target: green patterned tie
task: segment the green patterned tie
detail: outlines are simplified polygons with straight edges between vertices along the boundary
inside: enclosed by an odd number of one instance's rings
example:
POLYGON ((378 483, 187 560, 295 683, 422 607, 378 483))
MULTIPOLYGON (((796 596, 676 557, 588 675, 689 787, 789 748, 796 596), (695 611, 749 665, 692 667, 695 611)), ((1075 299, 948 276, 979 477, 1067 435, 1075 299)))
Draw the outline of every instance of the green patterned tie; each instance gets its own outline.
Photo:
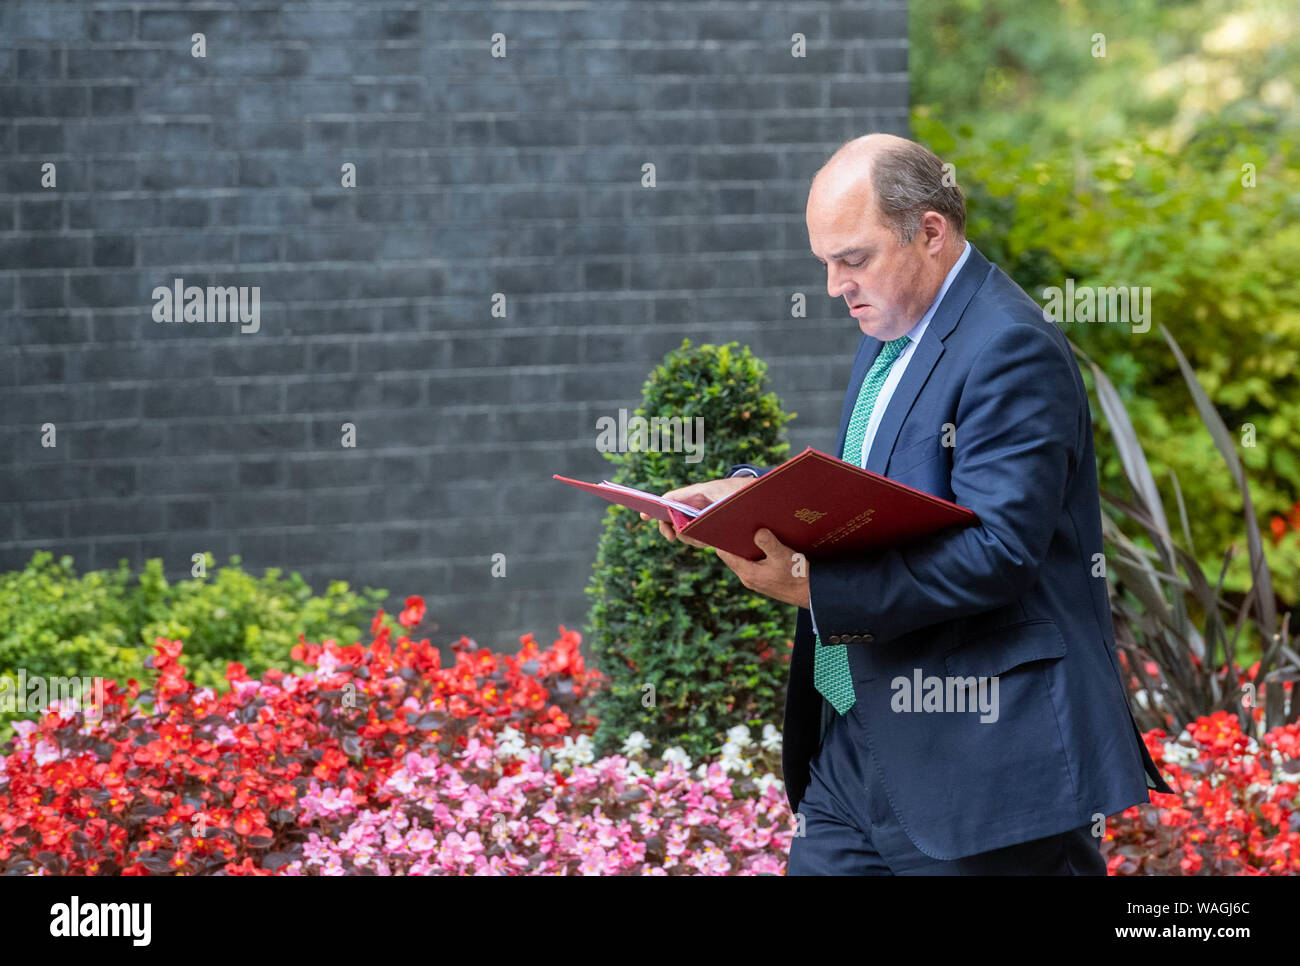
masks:
MULTIPOLYGON (((887 378, 891 365, 909 341, 906 335, 884 344, 863 382, 848 425, 842 457, 855 465, 861 465, 861 451, 876 399, 887 378)), ((845 644, 822 646, 819 635, 815 635, 814 686, 841 716, 854 705, 855 696, 845 644)))

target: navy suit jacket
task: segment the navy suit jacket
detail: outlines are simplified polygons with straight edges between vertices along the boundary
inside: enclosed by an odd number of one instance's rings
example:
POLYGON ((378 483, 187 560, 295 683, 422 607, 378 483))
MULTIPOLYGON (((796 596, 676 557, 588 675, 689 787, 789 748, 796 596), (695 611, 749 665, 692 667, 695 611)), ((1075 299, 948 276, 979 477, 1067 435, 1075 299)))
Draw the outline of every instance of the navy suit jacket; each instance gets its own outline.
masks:
MULTIPOLYGON (((1088 396, 1066 339, 1028 295, 974 247, 937 309, 884 413, 865 468, 970 508, 979 515, 980 525, 933 536, 899 549, 842 559, 809 561, 810 598, 824 645, 846 643, 857 703, 848 717, 864 730, 891 806, 915 846, 930 858, 949 860, 1074 829, 1149 800, 1148 788, 1170 792, 1142 741, 1129 708, 1117 659, 1103 566, 1099 497, 1088 396), (900 710, 902 693, 933 676, 943 680, 949 711, 900 710), (958 696, 974 705, 980 678, 997 678, 997 717, 953 710, 958 696)), ((814 639, 808 609, 799 609, 785 708, 783 770, 789 806, 797 812, 830 710, 813 686, 814 639)), ((882 342, 864 335, 857 350, 834 453, 841 455, 853 403, 882 342)))

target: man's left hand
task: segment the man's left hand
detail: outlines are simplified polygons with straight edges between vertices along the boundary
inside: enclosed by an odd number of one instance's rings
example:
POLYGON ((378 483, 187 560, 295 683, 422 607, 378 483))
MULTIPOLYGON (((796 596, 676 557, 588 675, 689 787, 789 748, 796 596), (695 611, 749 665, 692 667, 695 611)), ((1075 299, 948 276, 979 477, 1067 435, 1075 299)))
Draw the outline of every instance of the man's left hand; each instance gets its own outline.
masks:
POLYGON ((754 533, 754 542, 766 555, 758 561, 751 561, 715 547, 716 553, 748 589, 780 601, 807 609, 810 605, 810 589, 808 577, 808 563, 806 558, 799 561, 803 576, 794 576, 796 552, 784 544, 767 528, 761 528, 754 533))

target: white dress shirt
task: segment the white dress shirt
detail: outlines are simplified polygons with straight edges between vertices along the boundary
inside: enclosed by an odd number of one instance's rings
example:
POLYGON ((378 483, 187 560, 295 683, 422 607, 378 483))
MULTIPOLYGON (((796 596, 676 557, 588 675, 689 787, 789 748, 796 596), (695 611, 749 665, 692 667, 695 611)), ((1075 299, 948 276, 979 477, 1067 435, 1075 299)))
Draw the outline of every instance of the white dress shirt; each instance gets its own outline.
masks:
POLYGON ((861 452, 857 454, 844 453, 845 461, 855 461, 861 467, 865 468, 872 445, 885 411, 922 337, 946 292, 967 259, 970 249, 970 243, 966 242, 962 253, 947 274, 938 293, 923 316, 907 334, 909 342, 894 360, 884 383, 878 394, 864 438, 861 452))
MULTIPOLYGON (((874 440, 885 411, 918 344, 949 287, 967 260, 971 244, 967 241, 961 254, 947 274, 936 296, 923 316, 907 334, 909 342, 895 359, 874 404, 872 414, 865 434, 861 451, 857 454, 843 453, 845 461, 855 461, 861 467, 865 468, 874 440)), ((815 634, 817 630, 810 600, 809 609, 815 634)))

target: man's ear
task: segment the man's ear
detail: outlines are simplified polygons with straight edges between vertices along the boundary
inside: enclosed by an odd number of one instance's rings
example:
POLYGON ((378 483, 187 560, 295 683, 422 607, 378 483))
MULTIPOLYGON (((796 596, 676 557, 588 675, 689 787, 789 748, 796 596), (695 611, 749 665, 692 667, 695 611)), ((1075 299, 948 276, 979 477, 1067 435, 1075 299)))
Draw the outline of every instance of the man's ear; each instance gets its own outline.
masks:
POLYGON ((926 252, 931 255, 937 255, 942 252, 948 243, 951 232, 950 227, 943 215, 935 211, 926 211, 923 215, 921 221, 921 230, 924 234, 926 252))

